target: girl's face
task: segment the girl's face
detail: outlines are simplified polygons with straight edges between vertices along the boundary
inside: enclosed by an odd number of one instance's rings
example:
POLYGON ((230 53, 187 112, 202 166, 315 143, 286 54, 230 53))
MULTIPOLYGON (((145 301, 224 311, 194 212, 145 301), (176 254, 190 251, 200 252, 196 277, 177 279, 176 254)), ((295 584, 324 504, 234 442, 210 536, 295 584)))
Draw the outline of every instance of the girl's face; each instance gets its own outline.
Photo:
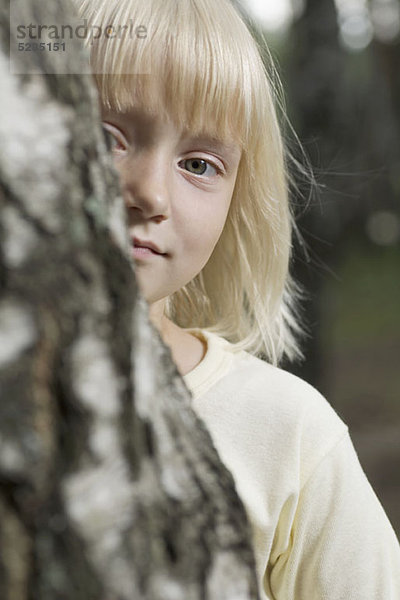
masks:
POLYGON ((132 253, 135 263, 138 282, 145 299, 152 304, 172 294, 190 281, 203 269, 211 255, 223 230, 234 189, 241 153, 239 146, 231 140, 221 142, 206 135, 192 136, 190 132, 175 125, 172 120, 136 108, 122 113, 103 110, 103 124, 113 137, 113 152, 129 217, 129 230, 132 241, 132 253))

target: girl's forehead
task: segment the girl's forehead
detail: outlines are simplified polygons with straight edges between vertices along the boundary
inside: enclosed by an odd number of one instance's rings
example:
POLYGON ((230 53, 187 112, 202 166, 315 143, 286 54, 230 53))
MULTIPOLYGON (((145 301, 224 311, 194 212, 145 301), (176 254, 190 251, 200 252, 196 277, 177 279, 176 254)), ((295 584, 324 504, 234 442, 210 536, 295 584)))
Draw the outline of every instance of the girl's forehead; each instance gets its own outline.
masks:
POLYGON ((214 127, 210 127, 206 118, 202 124, 192 128, 190 123, 184 122, 178 119, 175 113, 171 114, 165 106, 159 111, 142 104, 134 103, 133 105, 121 110, 109 109, 102 107, 103 118, 112 117, 118 125, 119 120, 123 126, 132 126, 137 134, 145 135, 151 137, 153 132, 159 128, 169 124, 173 126, 180 136, 181 139, 186 141, 195 146, 201 147, 205 147, 218 153, 232 158, 240 157, 242 149, 237 136, 232 132, 217 132, 214 127))
POLYGON ((197 103, 194 99, 175 96, 175 100, 165 93, 165 87, 154 77, 141 78, 131 81, 129 88, 118 93, 118 86, 114 88, 114 97, 112 102, 103 104, 103 114, 112 112, 114 116, 130 120, 139 125, 151 128, 154 123, 170 122, 184 134, 200 141, 207 141, 216 147, 234 148, 242 145, 239 128, 227 117, 223 123, 215 117, 215 107, 210 103, 197 103))

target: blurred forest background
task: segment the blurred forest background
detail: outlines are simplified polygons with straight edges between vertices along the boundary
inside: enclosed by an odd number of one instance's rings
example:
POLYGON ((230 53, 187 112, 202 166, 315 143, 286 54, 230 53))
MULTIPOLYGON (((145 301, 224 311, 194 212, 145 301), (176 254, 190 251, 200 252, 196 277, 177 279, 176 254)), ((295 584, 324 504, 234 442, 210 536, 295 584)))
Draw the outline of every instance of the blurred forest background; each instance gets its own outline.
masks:
MULTIPOLYGON (((285 366, 316 386, 325 396, 348 425, 362 465, 385 508, 398 535, 400 528, 400 0, 242 0, 243 4, 264 32, 282 79, 289 118, 311 163, 318 186, 311 196, 308 179, 298 174, 296 182, 305 198, 295 198, 298 224, 306 246, 306 252, 297 244, 294 272, 307 291, 304 312, 310 335, 305 344, 306 359, 303 364, 285 366)), ((288 138, 295 157, 305 163, 289 129, 288 138)))

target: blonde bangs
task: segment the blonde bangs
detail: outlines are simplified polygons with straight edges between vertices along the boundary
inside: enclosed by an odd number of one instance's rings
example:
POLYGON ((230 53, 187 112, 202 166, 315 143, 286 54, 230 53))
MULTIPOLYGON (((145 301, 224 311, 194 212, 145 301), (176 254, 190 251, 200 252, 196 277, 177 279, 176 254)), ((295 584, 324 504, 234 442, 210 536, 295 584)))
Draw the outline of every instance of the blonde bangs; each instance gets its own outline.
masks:
POLYGON ((261 62, 250 34, 238 20, 236 12, 230 4, 226 4, 223 23, 220 18, 220 11, 215 0, 188 0, 181 2, 174 0, 159 0, 151 2, 133 2, 126 0, 115 2, 108 0, 96 4, 90 0, 77 0, 81 18, 87 19, 89 27, 93 26, 103 29, 133 24, 133 28, 145 26, 148 38, 142 39, 129 35, 103 41, 89 37, 87 42, 90 52, 90 60, 103 105, 111 110, 124 111, 136 106, 145 106, 147 110, 162 114, 166 112, 174 121, 196 133, 205 132, 221 139, 234 136, 241 146, 246 146, 251 135, 255 133, 250 126, 251 122, 252 106, 256 100, 249 72, 254 65, 248 63, 250 54, 255 64, 261 62), (247 45, 247 51, 243 53, 243 45, 247 45))

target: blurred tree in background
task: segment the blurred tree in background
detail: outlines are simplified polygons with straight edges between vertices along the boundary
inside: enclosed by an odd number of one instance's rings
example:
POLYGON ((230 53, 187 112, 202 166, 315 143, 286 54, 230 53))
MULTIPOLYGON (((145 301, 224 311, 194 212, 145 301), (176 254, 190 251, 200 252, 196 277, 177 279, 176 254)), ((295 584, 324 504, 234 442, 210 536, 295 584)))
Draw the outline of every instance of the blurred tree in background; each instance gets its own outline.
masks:
MULTIPOLYGON (((296 199, 297 220, 307 251, 297 248, 294 271, 307 293, 304 312, 310 335, 305 342, 305 363, 286 367, 319 388, 349 426, 361 461, 398 534, 400 530, 400 380, 399 372, 400 338, 400 0, 296 0, 292 0, 293 14, 290 25, 279 32, 265 32, 283 80, 290 119, 312 166, 317 186, 310 195, 310 181, 299 173, 296 182, 304 197, 304 203, 296 199)), ((304 163, 300 150, 291 142, 295 157, 304 163)))

